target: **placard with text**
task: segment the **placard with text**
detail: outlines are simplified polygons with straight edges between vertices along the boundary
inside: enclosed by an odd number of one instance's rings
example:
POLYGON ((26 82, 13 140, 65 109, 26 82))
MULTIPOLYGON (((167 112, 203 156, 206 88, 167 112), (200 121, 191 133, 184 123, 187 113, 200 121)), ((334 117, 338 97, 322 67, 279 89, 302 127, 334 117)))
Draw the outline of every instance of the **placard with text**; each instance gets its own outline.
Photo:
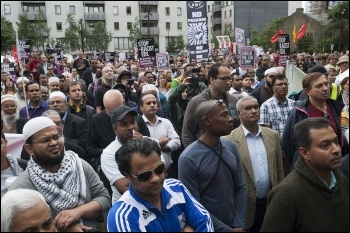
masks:
POLYGON ((246 47, 242 46, 244 47, 240 47, 240 66, 243 70, 244 69, 254 68, 255 62, 255 57, 256 59, 255 52, 255 48, 251 47, 246 47))
POLYGON ((141 68, 154 67, 154 65, 156 57, 155 51, 154 40, 151 38, 145 38, 141 39, 138 39, 137 42, 138 51, 139 67, 141 68))

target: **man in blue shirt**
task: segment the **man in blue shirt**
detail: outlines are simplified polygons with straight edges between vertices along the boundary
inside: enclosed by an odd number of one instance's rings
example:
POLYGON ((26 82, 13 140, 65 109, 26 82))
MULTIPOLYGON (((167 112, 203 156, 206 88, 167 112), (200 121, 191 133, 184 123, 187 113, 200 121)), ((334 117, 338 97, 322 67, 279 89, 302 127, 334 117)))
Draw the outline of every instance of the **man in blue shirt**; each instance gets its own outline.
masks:
POLYGON ((166 166, 160 159, 161 150, 157 143, 151 139, 146 138, 142 138, 137 140, 133 140, 122 146, 116 153, 116 160, 120 171, 124 176, 130 180, 130 185, 129 190, 125 192, 116 204, 110 209, 107 221, 107 228, 109 232, 138 232, 142 231, 165 232, 195 231, 200 232, 212 232, 214 228, 209 214, 200 203, 196 201, 185 187, 180 181, 173 179, 168 179, 164 181, 165 177, 164 171, 166 166))

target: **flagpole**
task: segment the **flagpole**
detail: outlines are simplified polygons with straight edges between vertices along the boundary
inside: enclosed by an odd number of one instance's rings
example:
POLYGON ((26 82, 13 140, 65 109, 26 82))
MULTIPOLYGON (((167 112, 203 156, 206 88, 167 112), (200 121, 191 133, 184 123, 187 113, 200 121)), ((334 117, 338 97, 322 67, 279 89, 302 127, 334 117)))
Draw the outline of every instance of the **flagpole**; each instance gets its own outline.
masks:
POLYGON ((19 45, 18 32, 19 31, 15 30, 16 36, 16 47, 17 51, 18 65, 19 65, 21 74, 20 74, 22 78, 22 82, 24 97, 26 110, 27 118, 30 119, 29 115, 28 106, 26 95, 25 86, 23 75, 23 68, 21 60, 21 55, 19 45))

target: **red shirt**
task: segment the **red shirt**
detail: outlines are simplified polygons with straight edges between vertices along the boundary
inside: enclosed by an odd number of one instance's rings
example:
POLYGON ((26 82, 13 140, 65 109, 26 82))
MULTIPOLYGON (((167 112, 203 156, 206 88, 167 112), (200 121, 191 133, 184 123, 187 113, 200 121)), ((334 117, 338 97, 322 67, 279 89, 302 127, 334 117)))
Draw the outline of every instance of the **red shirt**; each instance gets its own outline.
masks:
MULTIPOLYGON (((338 131, 337 126, 332 112, 330 107, 327 103, 327 113, 329 117, 329 119, 331 126, 336 134, 339 134, 337 133, 338 131)), ((310 103, 310 116, 308 117, 325 117, 325 113, 322 111, 318 109, 310 103)))

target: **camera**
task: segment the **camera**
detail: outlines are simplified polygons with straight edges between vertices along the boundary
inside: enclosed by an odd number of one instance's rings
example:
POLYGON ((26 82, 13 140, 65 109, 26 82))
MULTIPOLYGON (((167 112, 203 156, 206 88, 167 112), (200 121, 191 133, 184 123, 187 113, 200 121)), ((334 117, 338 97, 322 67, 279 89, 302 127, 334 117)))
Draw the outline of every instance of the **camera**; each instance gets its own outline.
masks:
POLYGON ((199 73, 200 72, 200 68, 193 68, 191 72, 194 73, 199 73))
POLYGON ((199 78, 198 77, 194 77, 190 79, 189 78, 189 83, 192 84, 200 83, 199 82, 199 78))
POLYGON ((130 85, 134 84, 135 80, 131 79, 130 79, 128 80, 127 81, 128 85, 130 85))

